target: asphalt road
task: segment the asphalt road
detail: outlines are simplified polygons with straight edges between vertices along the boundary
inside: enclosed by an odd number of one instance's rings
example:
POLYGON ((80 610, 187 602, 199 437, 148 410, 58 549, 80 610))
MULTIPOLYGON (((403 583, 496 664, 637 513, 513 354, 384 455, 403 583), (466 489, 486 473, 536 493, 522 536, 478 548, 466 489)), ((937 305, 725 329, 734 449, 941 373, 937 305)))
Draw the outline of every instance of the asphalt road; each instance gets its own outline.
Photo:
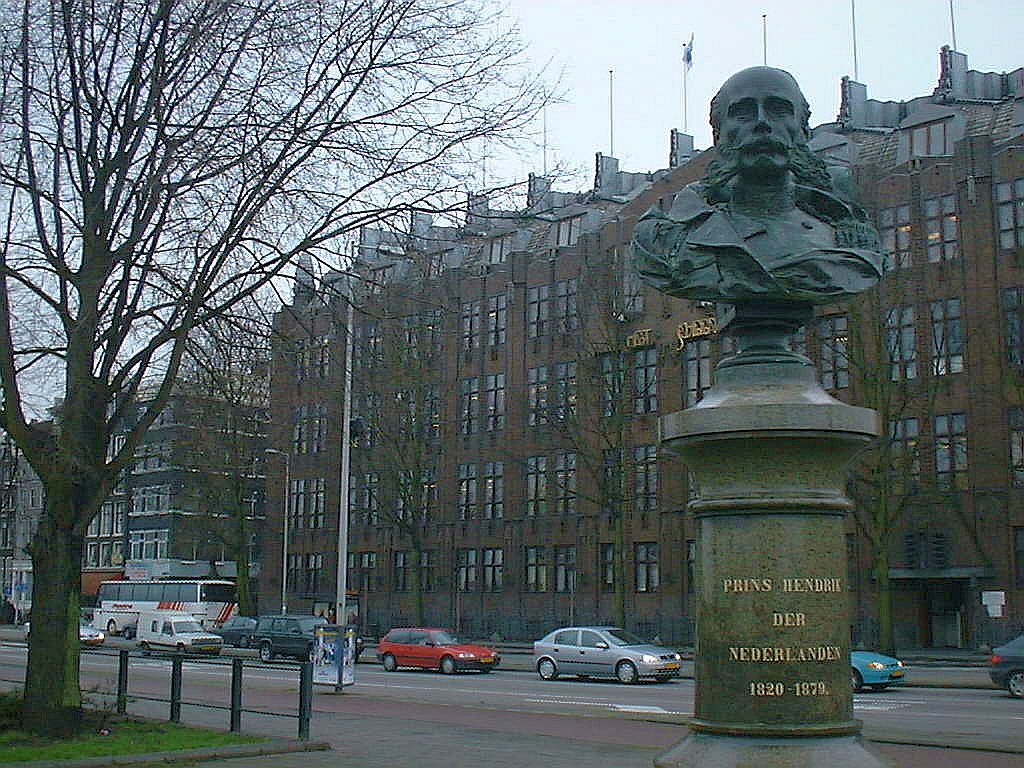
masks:
MULTIPOLYGON (((356 686, 340 697, 318 687, 314 700, 314 736, 331 713, 357 714, 386 721, 401 713, 403 719, 441 723, 445 728, 470 722, 514 731, 516 721, 556 725, 573 721, 572 733, 594 731, 594 737, 628 744, 639 739, 638 731, 650 730, 640 743, 671 743, 678 738, 678 728, 693 711, 694 684, 691 679, 627 686, 612 682, 566 679, 543 681, 530 671, 498 670, 489 674, 468 673, 449 677, 432 672, 405 670, 388 674, 375 664, 359 663, 356 686)), ((864 734, 868 739, 988 749, 1017 748, 1024 752, 1024 702, 993 688, 899 688, 855 695, 854 714, 864 722, 864 734)), ((286 663, 248 666, 245 673, 244 706, 250 709, 287 714, 297 710, 297 665, 286 663)), ((187 663, 183 686, 184 701, 193 705, 227 704, 230 679, 228 659, 200 663, 187 663)), ((139 705, 161 717, 168 705, 147 702, 139 697, 167 697, 171 662, 164 657, 131 657, 129 694, 133 699, 132 712, 139 705)), ((116 655, 86 652, 82 661, 82 689, 98 692, 116 690, 116 655)), ((17 643, 0 644, 0 678, 17 681, 24 674, 25 648, 17 643)), ((277 719, 286 736, 295 734, 295 720, 277 719)), ((227 723, 227 712, 205 711, 211 722, 227 723)), ((960 670, 985 675, 984 670, 960 670)), ((245 718, 266 719, 255 714, 245 718)))

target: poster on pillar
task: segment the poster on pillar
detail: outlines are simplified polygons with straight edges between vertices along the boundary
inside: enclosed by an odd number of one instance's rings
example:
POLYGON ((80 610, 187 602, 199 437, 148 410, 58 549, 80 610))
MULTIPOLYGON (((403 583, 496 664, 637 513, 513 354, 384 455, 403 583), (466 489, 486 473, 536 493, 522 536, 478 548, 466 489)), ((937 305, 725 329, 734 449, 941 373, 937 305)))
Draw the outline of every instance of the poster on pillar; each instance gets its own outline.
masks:
POLYGON ((340 665, 342 686, 354 685, 355 637, 354 628, 335 625, 322 625, 315 628, 315 636, 313 656, 313 683, 338 685, 340 665), (339 647, 342 652, 339 657, 339 647))

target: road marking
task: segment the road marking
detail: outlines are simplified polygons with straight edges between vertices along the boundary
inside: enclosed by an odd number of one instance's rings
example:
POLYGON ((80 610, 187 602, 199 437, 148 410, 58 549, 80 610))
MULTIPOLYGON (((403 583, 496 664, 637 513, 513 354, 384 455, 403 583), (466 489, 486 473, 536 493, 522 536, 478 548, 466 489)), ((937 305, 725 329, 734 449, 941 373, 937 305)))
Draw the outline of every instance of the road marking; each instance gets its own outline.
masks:
POLYGON ((633 705, 627 705, 615 704, 614 709, 622 712, 656 714, 666 714, 668 711, 661 707, 655 706, 633 705))

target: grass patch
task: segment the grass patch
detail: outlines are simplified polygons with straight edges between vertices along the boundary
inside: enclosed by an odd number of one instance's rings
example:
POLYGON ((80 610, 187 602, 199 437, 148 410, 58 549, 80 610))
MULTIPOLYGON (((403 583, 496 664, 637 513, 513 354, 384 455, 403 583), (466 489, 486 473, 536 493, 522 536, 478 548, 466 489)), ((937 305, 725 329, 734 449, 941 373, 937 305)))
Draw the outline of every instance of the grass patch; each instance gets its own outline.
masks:
POLYGON ((83 714, 82 729, 77 736, 62 739, 42 738, 19 729, 21 696, 6 694, 0 696, 0 763, 42 760, 55 760, 170 751, 267 741, 262 737, 191 727, 167 722, 137 720, 113 716, 108 712, 86 710, 83 714))

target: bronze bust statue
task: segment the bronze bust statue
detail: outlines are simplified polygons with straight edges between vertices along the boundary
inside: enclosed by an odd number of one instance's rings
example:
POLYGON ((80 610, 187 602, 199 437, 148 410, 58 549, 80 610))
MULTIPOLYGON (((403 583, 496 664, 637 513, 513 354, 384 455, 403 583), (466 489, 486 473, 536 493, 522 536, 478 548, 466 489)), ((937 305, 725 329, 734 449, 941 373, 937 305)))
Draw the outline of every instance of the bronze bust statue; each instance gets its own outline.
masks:
POLYGON ((793 76, 780 69, 753 66, 728 78, 711 103, 711 121, 717 154, 703 180, 680 191, 667 215, 654 207, 639 220, 633 240, 637 268, 645 280, 668 295, 742 305, 824 304, 861 292, 876 283, 881 276, 877 232, 853 199, 845 169, 830 168, 808 148, 810 109, 793 76))

